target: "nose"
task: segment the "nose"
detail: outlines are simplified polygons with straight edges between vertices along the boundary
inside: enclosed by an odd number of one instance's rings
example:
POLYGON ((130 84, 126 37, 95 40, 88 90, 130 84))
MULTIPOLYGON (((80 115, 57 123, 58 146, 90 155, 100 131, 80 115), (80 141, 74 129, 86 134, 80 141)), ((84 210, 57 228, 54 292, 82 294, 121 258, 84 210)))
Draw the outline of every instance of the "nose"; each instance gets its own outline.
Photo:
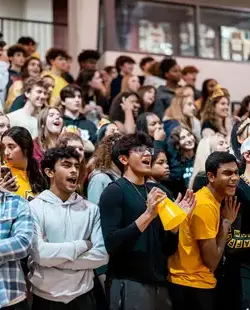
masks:
POLYGON ((10 153, 8 149, 9 148, 5 148, 4 153, 5 156, 8 156, 10 153))

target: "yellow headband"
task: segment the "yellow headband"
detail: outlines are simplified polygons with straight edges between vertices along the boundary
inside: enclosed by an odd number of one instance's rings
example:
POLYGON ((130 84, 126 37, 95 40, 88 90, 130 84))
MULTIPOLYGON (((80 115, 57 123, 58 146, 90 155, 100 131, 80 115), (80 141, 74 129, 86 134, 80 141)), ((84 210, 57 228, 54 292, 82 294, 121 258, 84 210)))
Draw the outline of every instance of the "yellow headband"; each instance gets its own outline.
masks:
POLYGON ((211 97, 211 99, 214 99, 215 98, 224 96, 224 93, 222 89, 219 84, 217 84, 214 89, 213 93, 211 97))

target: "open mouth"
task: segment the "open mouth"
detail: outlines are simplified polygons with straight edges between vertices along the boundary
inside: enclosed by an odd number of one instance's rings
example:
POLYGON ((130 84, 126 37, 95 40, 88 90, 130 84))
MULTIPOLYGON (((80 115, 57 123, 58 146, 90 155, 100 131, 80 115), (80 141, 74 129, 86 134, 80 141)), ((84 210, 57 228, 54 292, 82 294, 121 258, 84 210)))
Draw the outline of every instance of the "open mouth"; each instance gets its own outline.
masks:
POLYGON ((150 166, 151 162, 150 159, 145 158, 145 159, 142 160, 142 163, 145 165, 150 166))
POLYGON ((76 185, 77 183, 77 178, 75 177, 69 177, 71 178, 67 178, 67 182, 71 183, 72 185, 76 185))
POLYGON ((53 125, 56 126, 60 126, 61 124, 62 123, 58 120, 57 120, 53 122, 53 125))

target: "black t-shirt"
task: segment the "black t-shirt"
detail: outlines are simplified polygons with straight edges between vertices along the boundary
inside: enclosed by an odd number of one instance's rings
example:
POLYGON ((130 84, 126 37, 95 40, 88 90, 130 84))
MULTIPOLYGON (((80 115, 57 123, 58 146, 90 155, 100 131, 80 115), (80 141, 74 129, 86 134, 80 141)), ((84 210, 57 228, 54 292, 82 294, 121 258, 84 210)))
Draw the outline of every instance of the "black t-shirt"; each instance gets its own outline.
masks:
MULTIPOLYGON (((250 187, 241 179, 240 180, 236 192, 237 199, 241 203, 240 208, 236 220, 232 225, 229 232, 228 237, 226 249, 226 258, 232 260, 236 262, 245 263, 250 267, 250 187)), ((250 269, 249 271, 249 278, 250 276, 250 269)))
POLYGON ((107 277, 122 279, 128 279, 147 284, 165 284, 167 273, 167 262, 166 257, 173 254, 176 250, 178 242, 178 235, 164 231, 159 217, 154 219, 144 232, 140 231, 135 222, 146 210, 146 205, 147 193, 151 190, 143 185, 132 185, 126 178, 122 178, 110 184, 104 191, 101 196, 99 205, 100 207, 101 221, 105 245, 110 257, 108 266, 107 277))
POLYGON ((204 129, 209 129, 213 130, 216 134, 218 131, 218 130, 209 120, 205 120, 202 124, 201 129, 202 132, 204 129))

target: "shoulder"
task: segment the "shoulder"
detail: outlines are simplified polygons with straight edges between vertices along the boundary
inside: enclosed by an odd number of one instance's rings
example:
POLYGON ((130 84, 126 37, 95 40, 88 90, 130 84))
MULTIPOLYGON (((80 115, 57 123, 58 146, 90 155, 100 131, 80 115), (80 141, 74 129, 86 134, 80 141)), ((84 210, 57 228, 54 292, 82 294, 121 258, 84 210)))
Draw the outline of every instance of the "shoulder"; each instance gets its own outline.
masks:
POLYGON ((99 181, 97 182, 104 181, 108 181, 110 182, 111 180, 109 176, 105 173, 101 172, 97 172, 96 175, 95 173, 91 179, 91 181, 96 181, 94 182, 99 181))
POLYGON ((204 120, 204 122, 202 122, 201 128, 203 129, 201 130, 208 128, 214 130, 215 130, 215 128, 213 124, 208 120, 204 120))

